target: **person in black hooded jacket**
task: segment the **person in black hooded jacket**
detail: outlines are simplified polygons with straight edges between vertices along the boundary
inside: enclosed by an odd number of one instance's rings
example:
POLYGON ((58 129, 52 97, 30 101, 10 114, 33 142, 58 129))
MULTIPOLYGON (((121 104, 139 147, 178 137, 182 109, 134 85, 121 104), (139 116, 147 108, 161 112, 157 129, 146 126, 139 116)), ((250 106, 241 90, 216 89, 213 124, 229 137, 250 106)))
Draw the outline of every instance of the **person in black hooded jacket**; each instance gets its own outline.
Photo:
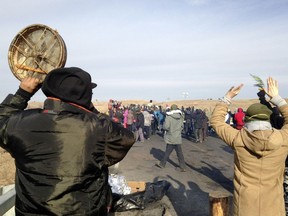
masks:
POLYGON ((110 187, 108 183, 108 167, 123 159, 135 141, 133 133, 126 129, 112 122, 109 117, 98 112, 91 103, 92 89, 96 84, 92 83, 90 74, 79 68, 74 67, 70 68, 61 68, 52 70, 46 77, 42 85, 38 79, 30 77, 23 79, 15 95, 9 94, 0 105, 0 146, 9 152, 15 160, 16 168, 15 186, 16 190, 15 211, 17 215, 104 215, 108 214, 109 197, 110 187), (30 99, 41 86, 43 93, 47 96, 43 109, 25 109, 30 99))

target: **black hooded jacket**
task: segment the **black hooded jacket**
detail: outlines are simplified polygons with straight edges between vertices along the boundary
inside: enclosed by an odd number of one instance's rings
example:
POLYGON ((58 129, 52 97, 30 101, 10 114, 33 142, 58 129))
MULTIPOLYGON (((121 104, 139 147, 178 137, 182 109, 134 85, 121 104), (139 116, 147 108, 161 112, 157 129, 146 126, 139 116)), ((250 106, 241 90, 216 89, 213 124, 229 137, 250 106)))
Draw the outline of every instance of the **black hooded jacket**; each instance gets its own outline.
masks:
POLYGON ((15 211, 17 215, 107 215, 107 194, 109 190, 108 179, 108 166, 112 165, 123 159, 135 141, 133 133, 110 121, 108 117, 100 113, 96 114, 84 108, 54 99, 46 99, 43 109, 32 109, 26 110, 28 99, 16 93, 15 95, 10 95, 0 104, 0 146, 8 151, 14 157, 16 166, 16 177, 15 181, 16 195, 15 211))

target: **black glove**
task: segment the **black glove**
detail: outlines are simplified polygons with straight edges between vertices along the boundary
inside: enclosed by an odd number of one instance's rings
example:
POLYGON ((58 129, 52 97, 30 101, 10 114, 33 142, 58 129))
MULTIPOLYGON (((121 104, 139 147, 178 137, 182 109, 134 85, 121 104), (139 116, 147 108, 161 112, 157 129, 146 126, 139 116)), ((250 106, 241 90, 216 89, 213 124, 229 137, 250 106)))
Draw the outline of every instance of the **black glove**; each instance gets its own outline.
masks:
POLYGON ((259 98, 260 99, 265 99, 265 96, 266 94, 264 90, 260 90, 257 94, 257 95, 259 98))

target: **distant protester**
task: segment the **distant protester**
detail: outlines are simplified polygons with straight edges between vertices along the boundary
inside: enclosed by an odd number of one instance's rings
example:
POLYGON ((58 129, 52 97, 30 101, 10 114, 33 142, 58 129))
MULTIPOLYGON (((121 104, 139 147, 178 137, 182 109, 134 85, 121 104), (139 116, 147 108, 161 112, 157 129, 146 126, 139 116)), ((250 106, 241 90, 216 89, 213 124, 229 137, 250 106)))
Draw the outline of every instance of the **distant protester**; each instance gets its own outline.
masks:
POLYGON ((242 128, 244 125, 245 112, 244 114, 243 109, 240 107, 236 110, 238 111, 234 114, 234 118, 235 128, 239 130, 242 129, 242 128))
POLYGON ((199 109, 195 109, 197 110, 192 114, 192 118, 194 123, 194 129, 195 127, 194 133, 196 141, 197 142, 203 143, 203 142, 206 137, 206 135, 204 135, 204 131, 207 127, 208 118, 203 110, 199 109))
POLYGON ((144 126, 143 130, 144 138, 148 140, 150 139, 151 135, 151 131, 152 117, 150 113, 147 108, 144 108, 143 113, 142 111, 144 118, 144 126))
POLYGON ((176 104, 174 104, 170 107, 171 111, 166 112, 166 117, 163 125, 164 135, 164 140, 166 143, 166 150, 163 158, 160 162, 155 165, 160 168, 164 168, 166 164, 169 157, 173 150, 175 150, 178 158, 179 163, 179 167, 175 168, 178 170, 182 172, 186 172, 186 166, 183 153, 182 150, 181 143, 182 145, 182 131, 184 127, 184 119, 183 114, 176 104))
POLYGON ((140 107, 137 107, 135 110, 135 122, 136 132, 135 130, 136 141, 140 141, 140 142, 144 143, 145 140, 144 135, 144 116, 140 107))

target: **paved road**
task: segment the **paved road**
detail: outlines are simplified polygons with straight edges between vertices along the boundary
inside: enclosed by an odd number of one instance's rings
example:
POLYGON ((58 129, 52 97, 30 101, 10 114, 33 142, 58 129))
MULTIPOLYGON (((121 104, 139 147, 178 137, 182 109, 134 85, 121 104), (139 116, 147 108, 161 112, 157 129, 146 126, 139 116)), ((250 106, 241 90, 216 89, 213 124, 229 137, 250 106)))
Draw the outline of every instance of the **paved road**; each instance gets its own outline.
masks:
POLYGON ((123 175, 127 181, 140 181, 153 182, 161 180, 166 180, 172 184, 166 195, 173 209, 168 215, 177 216, 209 216, 209 194, 215 192, 227 195, 232 197, 233 183, 232 185, 233 171, 233 153, 229 147, 216 137, 209 136, 205 143, 195 143, 194 139, 190 138, 183 138, 183 142, 182 146, 187 167, 187 172, 180 172, 174 169, 178 164, 176 153, 172 152, 170 159, 163 170, 154 165, 163 157, 165 150, 165 144, 163 138, 158 135, 153 135, 150 140, 147 140, 143 143, 138 142, 134 145, 117 169, 111 169, 111 172, 119 175, 123 175))

